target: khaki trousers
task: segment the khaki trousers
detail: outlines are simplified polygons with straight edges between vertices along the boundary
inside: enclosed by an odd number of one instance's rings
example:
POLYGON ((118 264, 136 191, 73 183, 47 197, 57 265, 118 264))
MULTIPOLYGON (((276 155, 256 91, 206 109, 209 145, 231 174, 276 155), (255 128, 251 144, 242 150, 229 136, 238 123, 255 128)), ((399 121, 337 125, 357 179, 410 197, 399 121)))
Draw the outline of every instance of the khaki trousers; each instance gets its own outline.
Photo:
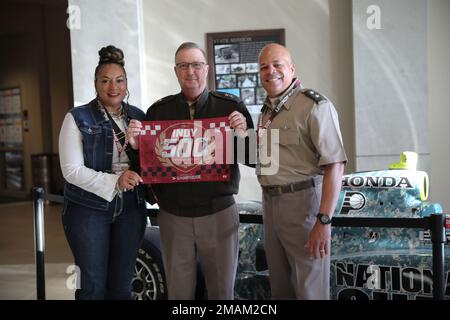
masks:
POLYGON ((330 254, 323 259, 310 259, 304 246, 309 238, 309 233, 316 221, 316 215, 319 211, 322 184, 292 193, 286 193, 278 195, 271 195, 263 190, 264 221, 265 235, 265 248, 268 265, 272 295, 272 299, 325 300, 329 300, 330 254))
POLYGON ((239 217, 236 205, 232 205, 226 209, 207 216, 191 218, 176 216, 163 210, 158 212, 158 221, 160 228, 162 254, 168 289, 168 295, 170 300, 195 300, 195 291, 197 280, 197 265, 200 264, 205 279, 209 300, 232 300, 234 295, 234 284, 237 266, 239 245, 238 238, 239 217))

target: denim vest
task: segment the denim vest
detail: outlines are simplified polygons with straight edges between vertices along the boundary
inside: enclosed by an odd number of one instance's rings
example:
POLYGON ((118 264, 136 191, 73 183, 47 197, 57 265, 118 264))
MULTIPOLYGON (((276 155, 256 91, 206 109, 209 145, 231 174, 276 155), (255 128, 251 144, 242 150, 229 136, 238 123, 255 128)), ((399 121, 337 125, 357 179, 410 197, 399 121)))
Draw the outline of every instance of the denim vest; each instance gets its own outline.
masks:
MULTIPOLYGON (((73 116, 74 120, 82 135, 84 163, 85 166, 94 170, 108 173, 112 173, 113 139, 113 130, 110 121, 105 117, 103 112, 98 105, 96 100, 92 100, 89 104, 74 108, 70 112, 73 116)), ((108 210, 110 203, 104 199, 94 194, 65 181, 64 194, 66 199, 83 206, 104 211, 108 210)), ((127 124, 132 119, 143 120, 145 116, 143 111, 133 106, 128 105, 124 105, 127 115, 127 124)), ((136 195, 139 204, 145 204, 145 187, 141 184, 137 189, 136 195)), ((139 167, 137 155, 130 157, 130 165, 135 168, 139 167)))

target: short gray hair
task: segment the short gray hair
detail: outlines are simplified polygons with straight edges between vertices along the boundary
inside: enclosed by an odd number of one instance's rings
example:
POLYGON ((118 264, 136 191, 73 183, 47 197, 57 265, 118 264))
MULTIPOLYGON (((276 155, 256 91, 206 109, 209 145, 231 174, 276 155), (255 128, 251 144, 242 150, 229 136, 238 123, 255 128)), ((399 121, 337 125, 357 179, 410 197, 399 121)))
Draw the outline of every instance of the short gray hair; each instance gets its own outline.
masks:
POLYGON ((183 42, 178 48, 175 53, 175 59, 176 61, 176 57, 179 52, 186 49, 196 49, 200 50, 204 57, 206 62, 207 62, 207 59, 205 51, 197 44, 193 42, 183 42))

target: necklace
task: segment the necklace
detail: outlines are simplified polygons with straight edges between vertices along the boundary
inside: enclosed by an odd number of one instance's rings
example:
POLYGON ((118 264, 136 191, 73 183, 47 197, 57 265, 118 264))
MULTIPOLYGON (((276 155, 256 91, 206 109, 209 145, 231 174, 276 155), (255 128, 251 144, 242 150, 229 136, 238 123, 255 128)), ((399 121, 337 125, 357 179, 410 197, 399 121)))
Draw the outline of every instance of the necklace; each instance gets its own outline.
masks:
POLYGON ((114 141, 118 152, 119 163, 120 161, 121 155, 126 149, 128 145, 129 141, 126 135, 123 131, 120 131, 117 135, 113 128, 114 141), (121 142, 121 140, 124 140, 124 142, 121 142))
MULTIPOLYGON (((126 149, 128 145, 128 139, 126 133, 121 130, 120 129, 112 118, 112 116, 117 117, 119 117, 123 115, 123 108, 121 104, 119 111, 114 112, 110 112, 101 104, 100 100, 97 100, 99 105, 99 106, 103 107, 104 110, 111 123, 113 128, 112 128, 114 140, 118 153, 119 163, 121 155, 126 149)), ((125 124, 125 131, 127 129, 125 124)))
POLYGON ((124 113, 123 105, 121 104, 118 111, 108 111, 106 107, 103 105, 99 99, 97 99, 97 103, 100 108, 104 108, 103 109, 108 116, 109 118, 109 115, 113 116, 117 118, 117 117, 121 117, 124 113))
MULTIPOLYGON (((116 117, 120 117, 123 113, 123 109, 121 105, 119 109, 119 110, 114 112, 108 111, 108 113, 112 116, 116 117)), ((106 111, 106 108, 105 109, 106 111)))

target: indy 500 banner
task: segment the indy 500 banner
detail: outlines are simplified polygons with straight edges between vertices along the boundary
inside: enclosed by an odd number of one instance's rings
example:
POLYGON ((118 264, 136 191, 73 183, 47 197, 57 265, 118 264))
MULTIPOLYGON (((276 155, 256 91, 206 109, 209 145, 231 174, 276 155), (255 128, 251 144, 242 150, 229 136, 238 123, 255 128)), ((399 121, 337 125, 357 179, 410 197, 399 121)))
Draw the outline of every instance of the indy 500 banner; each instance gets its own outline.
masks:
POLYGON ((230 177, 230 165, 232 157, 232 131, 227 117, 190 120, 156 121, 144 121, 140 137, 140 155, 141 175, 145 183, 166 183, 212 181, 228 181, 230 177))

